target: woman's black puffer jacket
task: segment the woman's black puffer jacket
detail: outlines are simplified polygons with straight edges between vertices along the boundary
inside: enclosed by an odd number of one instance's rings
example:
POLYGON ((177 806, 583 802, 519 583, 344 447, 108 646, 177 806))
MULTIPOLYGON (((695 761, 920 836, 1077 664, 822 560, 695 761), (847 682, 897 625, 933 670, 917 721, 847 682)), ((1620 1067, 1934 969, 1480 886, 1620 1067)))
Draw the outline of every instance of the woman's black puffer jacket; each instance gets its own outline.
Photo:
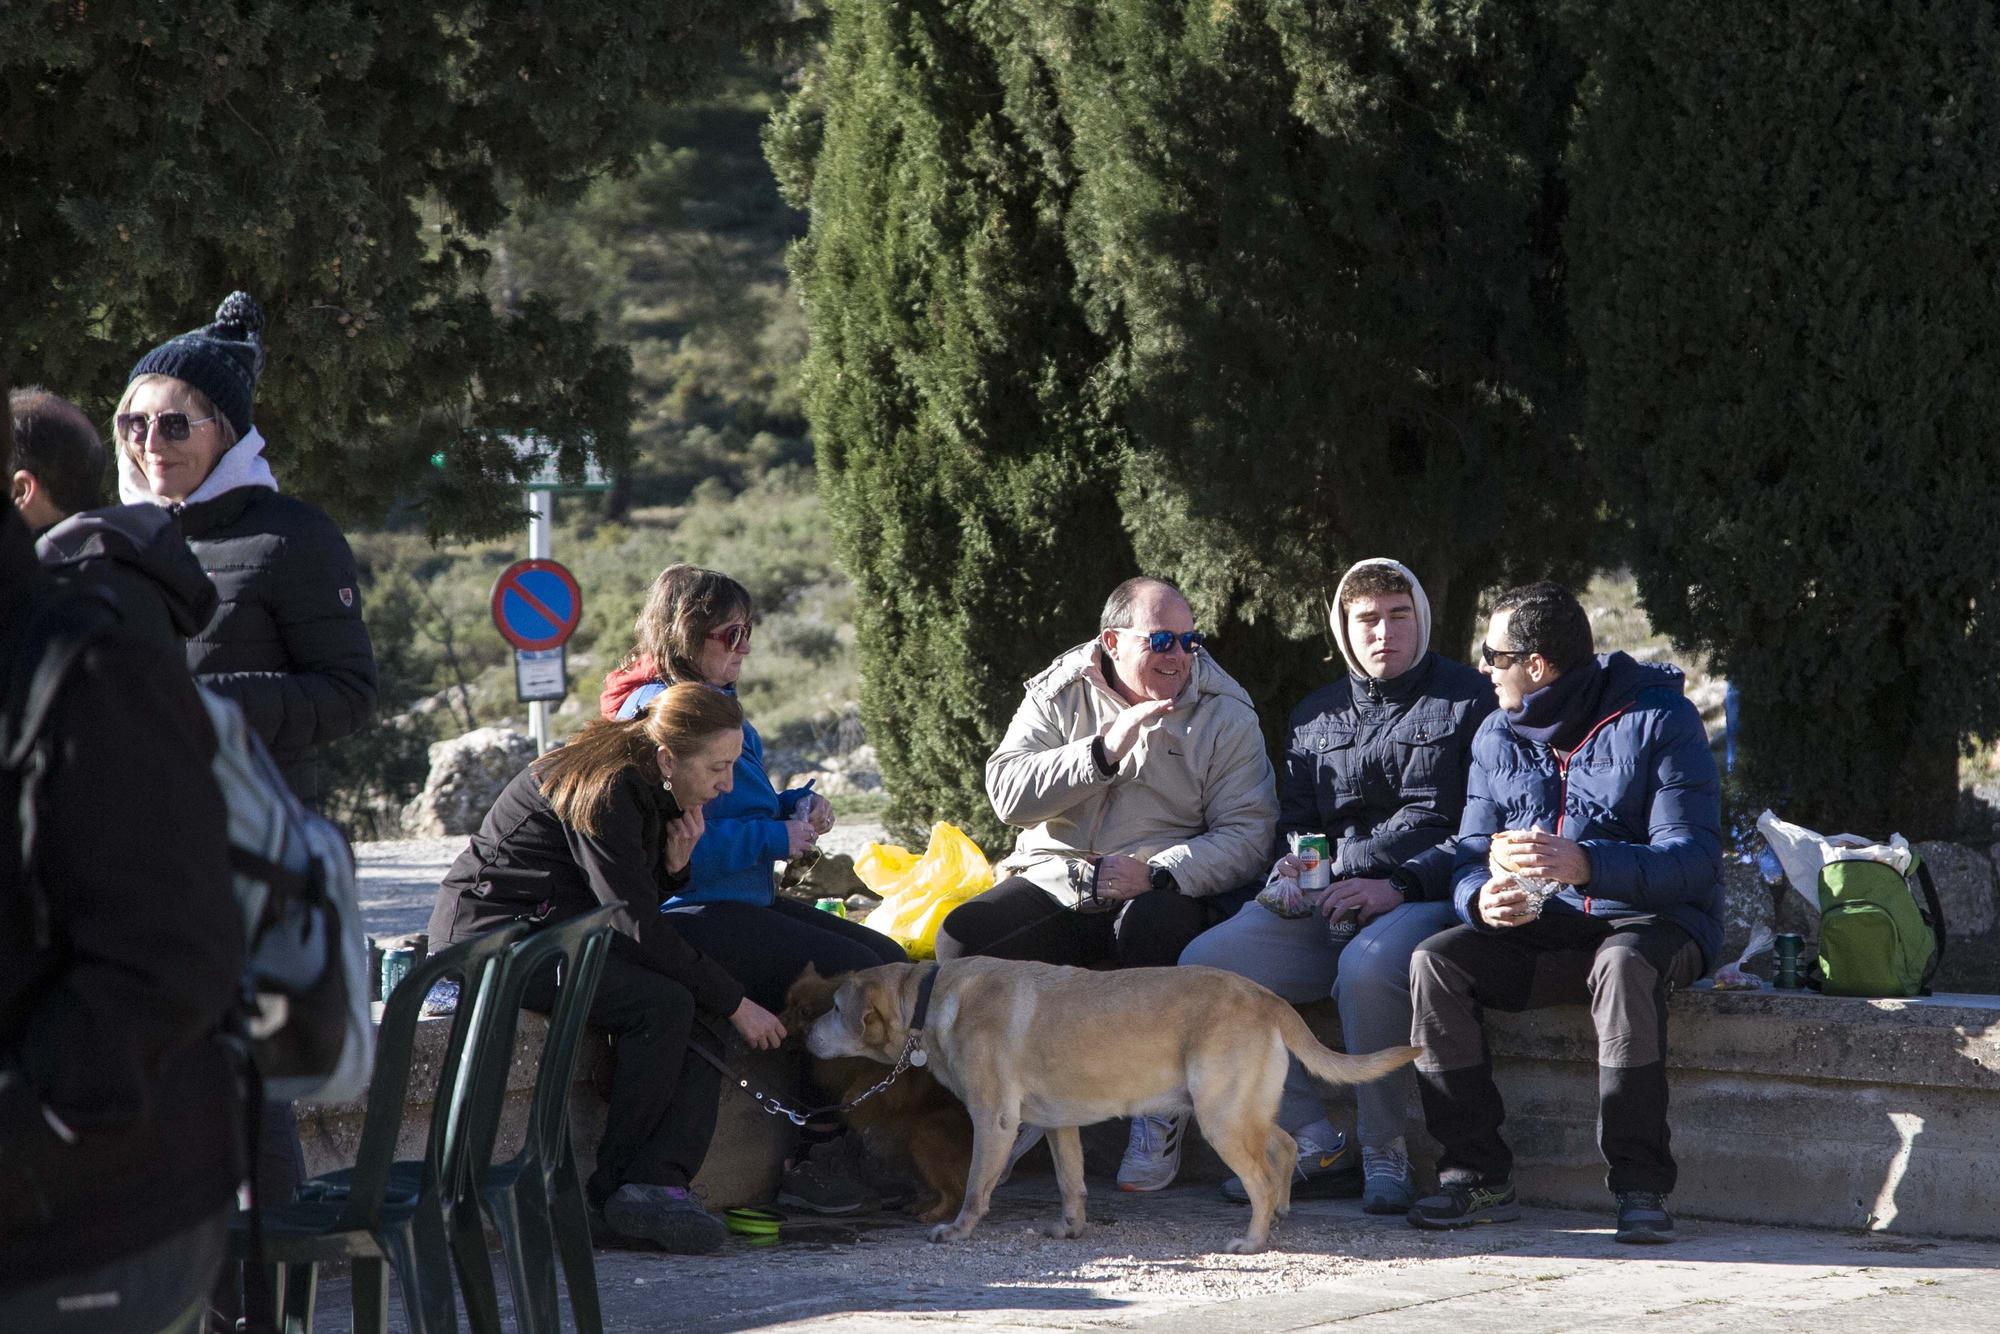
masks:
POLYGON ((300 799, 310 804, 320 795, 315 747, 357 731, 370 715, 377 689, 375 658, 363 619, 354 556, 339 529, 325 513, 310 503, 261 486, 245 486, 178 508, 183 534, 216 587, 220 603, 208 625, 187 640, 188 669, 202 684, 238 702, 300 799))

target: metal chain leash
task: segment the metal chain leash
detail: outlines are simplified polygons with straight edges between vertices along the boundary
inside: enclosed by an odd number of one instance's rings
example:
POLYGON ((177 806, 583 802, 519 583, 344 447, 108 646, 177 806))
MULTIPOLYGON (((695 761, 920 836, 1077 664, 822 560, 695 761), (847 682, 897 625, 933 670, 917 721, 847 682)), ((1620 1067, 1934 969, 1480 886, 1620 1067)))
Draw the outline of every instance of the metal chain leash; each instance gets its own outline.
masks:
POLYGON ((795 1126, 804 1127, 813 1118, 829 1113, 844 1113, 886 1090, 904 1073, 912 1067, 923 1067, 927 1062, 927 1055, 920 1049, 921 1033, 912 1032, 897 1062, 883 1079, 848 1102, 804 1109, 793 1108, 776 1096, 754 1086, 719 1058, 698 1044, 689 1044, 702 1058, 726 1075, 767 1114, 784 1117, 795 1126))

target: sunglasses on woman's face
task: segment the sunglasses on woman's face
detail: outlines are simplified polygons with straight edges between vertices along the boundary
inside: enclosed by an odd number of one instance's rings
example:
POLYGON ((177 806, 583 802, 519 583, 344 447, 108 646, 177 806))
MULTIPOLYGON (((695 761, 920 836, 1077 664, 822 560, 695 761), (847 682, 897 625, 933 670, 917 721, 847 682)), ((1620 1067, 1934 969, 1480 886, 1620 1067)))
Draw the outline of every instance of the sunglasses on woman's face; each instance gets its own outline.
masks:
POLYGON ((119 413, 115 418, 115 427, 120 440, 130 444, 141 444, 148 438, 152 429, 156 428, 163 439, 172 442, 186 441, 190 436, 193 427, 215 421, 214 416, 191 420, 184 411, 164 411, 149 417, 143 413, 119 413))
POLYGON ((705 638, 723 643, 730 652, 739 652, 747 648, 751 638, 752 628, 748 622, 737 622, 719 628, 710 632, 705 638))

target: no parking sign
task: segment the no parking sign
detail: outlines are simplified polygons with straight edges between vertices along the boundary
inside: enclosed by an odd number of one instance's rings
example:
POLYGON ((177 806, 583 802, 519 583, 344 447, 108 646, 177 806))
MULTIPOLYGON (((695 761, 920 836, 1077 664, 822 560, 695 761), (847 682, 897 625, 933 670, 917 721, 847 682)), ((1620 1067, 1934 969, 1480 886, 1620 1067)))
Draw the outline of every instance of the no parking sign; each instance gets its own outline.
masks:
POLYGON ((576 580, 562 564, 546 559, 526 559, 511 563, 496 580, 491 597, 492 618, 502 637, 516 649, 517 697, 525 701, 561 699, 568 692, 563 648, 582 616, 582 596, 576 580))

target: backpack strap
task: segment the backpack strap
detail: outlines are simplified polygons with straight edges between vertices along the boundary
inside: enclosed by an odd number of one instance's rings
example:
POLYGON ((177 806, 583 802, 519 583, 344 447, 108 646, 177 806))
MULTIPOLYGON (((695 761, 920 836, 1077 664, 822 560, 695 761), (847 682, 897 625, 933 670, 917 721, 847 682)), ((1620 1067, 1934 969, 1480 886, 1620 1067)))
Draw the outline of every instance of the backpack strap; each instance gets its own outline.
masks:
POLYGON ((21 873, 32 916, 32 939, 36 949, 47 949, 52 942, 50 906, 36 866, 39 789, 49 767, 49 755, 41 735, 68 673, 85 652, 118 626, 118 617, 107 593, 95 587, 47 603, 32 620, 11 672, 5 711, 0 717, 0 764, 18 776, 17 815, 22 840, 21 873))
POLYGON ((1934 951, 1921 976, 1918 995, 1932 995, 1931 984, 1944 958, 1947 941, 1947 926, 1946 919, 1927 865, 1920 856, 1916 858, 1917 878, 1928 906, 1928 917, 1934 936, 1934 951))

